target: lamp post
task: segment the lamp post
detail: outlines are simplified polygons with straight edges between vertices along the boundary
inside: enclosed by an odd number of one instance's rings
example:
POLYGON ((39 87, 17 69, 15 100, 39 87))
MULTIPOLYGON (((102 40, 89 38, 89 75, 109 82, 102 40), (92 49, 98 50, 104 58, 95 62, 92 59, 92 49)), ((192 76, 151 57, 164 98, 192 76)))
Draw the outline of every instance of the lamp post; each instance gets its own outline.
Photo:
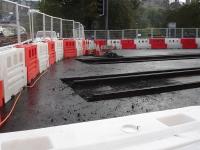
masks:
POLYGON ((105 29, 108 30, 109 28, 108 24, 109 22, 109 0, 106 0, 106 11, 105 24, 105 29))

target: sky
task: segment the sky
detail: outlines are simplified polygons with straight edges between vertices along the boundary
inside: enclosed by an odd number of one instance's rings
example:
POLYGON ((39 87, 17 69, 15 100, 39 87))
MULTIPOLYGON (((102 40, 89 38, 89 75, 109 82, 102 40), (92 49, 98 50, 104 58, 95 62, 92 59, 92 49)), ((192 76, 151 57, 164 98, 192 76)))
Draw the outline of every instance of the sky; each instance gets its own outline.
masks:
MULTIPOLYGON (((185 0, 178 0, 181 2, 185 2, 185 0)), ((176 1, 174 0, 170 0, 170 2, 176 1)))

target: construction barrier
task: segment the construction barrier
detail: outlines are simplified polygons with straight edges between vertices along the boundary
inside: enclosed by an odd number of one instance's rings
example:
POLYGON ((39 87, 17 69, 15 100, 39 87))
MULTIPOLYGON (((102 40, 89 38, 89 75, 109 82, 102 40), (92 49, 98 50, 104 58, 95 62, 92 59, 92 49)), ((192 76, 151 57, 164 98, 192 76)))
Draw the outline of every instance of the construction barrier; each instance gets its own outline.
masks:
POLYGON ((96 46, 99 46, 99 48, 105 47, 107 43, 105 39, 98 39, 94 40, 96 46))
POLYGON ((198 48, 200 48, 200 38, 196 38, 197 49, 198 48))
POLYGON ((114 49, 122 49, 121 42, 121 40, 108 40, 107 42, 107 46, 109 46, 113 48, 114 49))
POLYGON ((82 56, 83 54, 83 44, 82 46, 83 42, 82 39, 76 39, 76 44, 77 56, 82 56))
POLYGON ((39 66, 40 73, 41 73, 46 70, 49 66, 49 59, 48 48, 48 44, 43 42, 39 42, 35 44, 37 44, 37 49, 38 53, 36 54, 38 54, 39 66))
POLYGON ((31 44, 27 44, 23 45, 20 45, 16 47, 19 48, 23 48, 25 51, 25 64, 27 68, 27 82, 29 83, 33 82, 31 81, 36 78, 39 73, 39 62, 37 52, 37 45, 31 44))
POLYGON ((98 44, 96 48, 94 51, 94 55, 97 57, 103 56, 104 54, 104 53, 99 46, 98 44))
POLYGON ((4 92, 4 96, 5 102, 6 104, 10 99, 11 101, 11 97, 15 95, 21 91, 23 87, 27 85, 27 70, 25 64, 25 56, 24 49, 22 48, 12 48, 6 51, 0 52, 0 70, 3 70, 3 72, 1 72, 1 75, 0 80, 3 81, 4 92))
POLYGON ((82 45, 83 51, 83 55, 87 56, 88 54, 89 56, 89 40, 82 40, 82 45))
POLYGON ((56 62, 57 62, 63 59, 64 55, 63 44, 63 40, 54 40, 55 44, 56 60, 56 62))
POLYGON ((153 38, 149 39, 149 42, 151 46, 151 49, 166 49, 167 48, 167 44, 165 43, 165 39, 163 38, 154 38, 152 39, 153 38))
POLYGON ((168 49, 181 49, 182 47, 181 40, 178 38, 166 38, 165 41, 166 44, 168 49))
POLYGON ((136 49, 136 45, 134 41, 135 40, 129 39, 122 39, 121 41, 121 45, 122 49, 136 49))
POLYGON ((83 45, 83 49, 86 49, 82 51, 84 51, 83 55, 84 54, 86 56, 91 55, 95 53, 96 48, 95 44, 93 40, 85 40, 86 42, 86 46, 83 45))
POLYGON ((56 62, 56 58, 55 47, 55 42, 53 41, 49 41, 51 40, 47 41, 48 45, 48 49, 49 59, 49 64, 52 65, 56 62))
MULTIPOLYGON (((5 102, 4 101, 4 89, 3 82, 4 81, 0 80, 0 108, 3 107, 5 102)), ((1 71, 1 70, 0 69, 0 71, 1 71)))
POLYGON ((73 58, 77 56, 76 43, 77 42, 73 39, 64 39, 63 43, 64 41, 63 46, 64 44, 64 58, 73 58))
POLYGON ((136 48, 139 49, 150 49, 151 47, 150 42, 149 44, 149 39, 135 39, 134 42, 135 40, 136 48))
POLYGON ((89 51, 90 54, 94 53, 94 51, 96 48, 95 42, 93 40, 89 40, 89 44, 88 49, 90 52, 89 51))
POLYGON ((182 48, 185 49, 196 49, 198 46, 196 42, 196 39, 194 38, 182 38, 181 40, 182 48))

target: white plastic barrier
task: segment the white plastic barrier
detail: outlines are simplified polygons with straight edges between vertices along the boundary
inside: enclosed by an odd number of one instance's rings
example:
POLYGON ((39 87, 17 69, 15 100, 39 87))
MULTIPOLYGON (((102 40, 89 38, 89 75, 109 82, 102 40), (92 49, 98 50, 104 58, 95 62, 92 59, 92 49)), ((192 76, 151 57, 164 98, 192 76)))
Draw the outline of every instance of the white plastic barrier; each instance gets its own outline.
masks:
POLYGON ((48 48, 48 44, 43 42, 39 42, 35 44, 37 44, 37 53, 39 61, 39 67, 40 73, 41 73, 46 70, 49 66, 49 59, 48 48))
POLYGON ((119 40, 107 40, 107 45, 113 47, 115 49, 121 49, 122 48, 121 43, 121 41, 119 40))
POLYGON ((77 52, 77 56, 82 56, 83 54, 82 40, 80 39, 76 39, 76 46, 77 52))
POLYGON ((199 150, 200 144, 200 106, 195 107, 190 107, 143 114, 129 116, 117 118, 81 123, 61 126, 52 127, 26 131, 7 133, 0 134, 0 150, 27 150, 31 148, 39 150, 199 150))
POLYGON ((200 47, 200 38, 196 38, 196 42, 199 49, 200 47))
POLYGON ((6 103, 10 100, 13 95, 15 95, 21 91, 23 87, 27 85, 27 69, 25 65, 25 56, 24 49, 22 48, 11 48, 11 49, 1 52, 0 53, 0 80, 3 80, 4 85, 4 89, 5 103, 6 103))
POLYGON ((56 60, 56 62, 57 62, 63 59, 64 55, 63 44, 63 40, 54 40, 55 44, 56 60))
POLYGON ((149 39, 134 39, 135 45, 136 43, 136 48, 139 49, 150 49, 151 47, 150 42, 149 44, 149 39))
POLYGON ((165 43, 167 44, 167 48, 170 49, 181 49, 182 48, 181 39, 177 38, 165 38, 165 43))
POLYGON ((89 50, 94 50, 95 48, 95 42, 93 40, 89 40, 89 50))

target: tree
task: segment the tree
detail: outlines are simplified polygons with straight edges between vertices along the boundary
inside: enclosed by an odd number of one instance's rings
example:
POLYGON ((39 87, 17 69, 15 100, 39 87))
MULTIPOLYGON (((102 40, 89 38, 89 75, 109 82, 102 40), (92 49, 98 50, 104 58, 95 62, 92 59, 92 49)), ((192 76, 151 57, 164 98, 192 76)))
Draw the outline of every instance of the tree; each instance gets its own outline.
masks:
MULTIPOLYGON (((105 17, 100 17, 97 12, 97 1, 95 0, 47 0, 42 0, 40 4, 40 10, 45 13, 51 15, 68 19, 72 19, 80 22, 85 25, 86 29, 104 29, 105 23, 105 17)), ((135 13, 141 1, 137 0, 109 0, 109 28, 112 29, 116 29, 129 28, 133 26, 134 25, 135 17, 135 13)))
POLYGON ((177 26, 177 27, 184 28, 192 28, 192 27, 196 28, 200 27, 200 3, 192 3, 188 5, 185 5, 179 8, 180 9, 170 10, 168 13, 166 21, 166 25, 169 22, 176 22, 177 26))

